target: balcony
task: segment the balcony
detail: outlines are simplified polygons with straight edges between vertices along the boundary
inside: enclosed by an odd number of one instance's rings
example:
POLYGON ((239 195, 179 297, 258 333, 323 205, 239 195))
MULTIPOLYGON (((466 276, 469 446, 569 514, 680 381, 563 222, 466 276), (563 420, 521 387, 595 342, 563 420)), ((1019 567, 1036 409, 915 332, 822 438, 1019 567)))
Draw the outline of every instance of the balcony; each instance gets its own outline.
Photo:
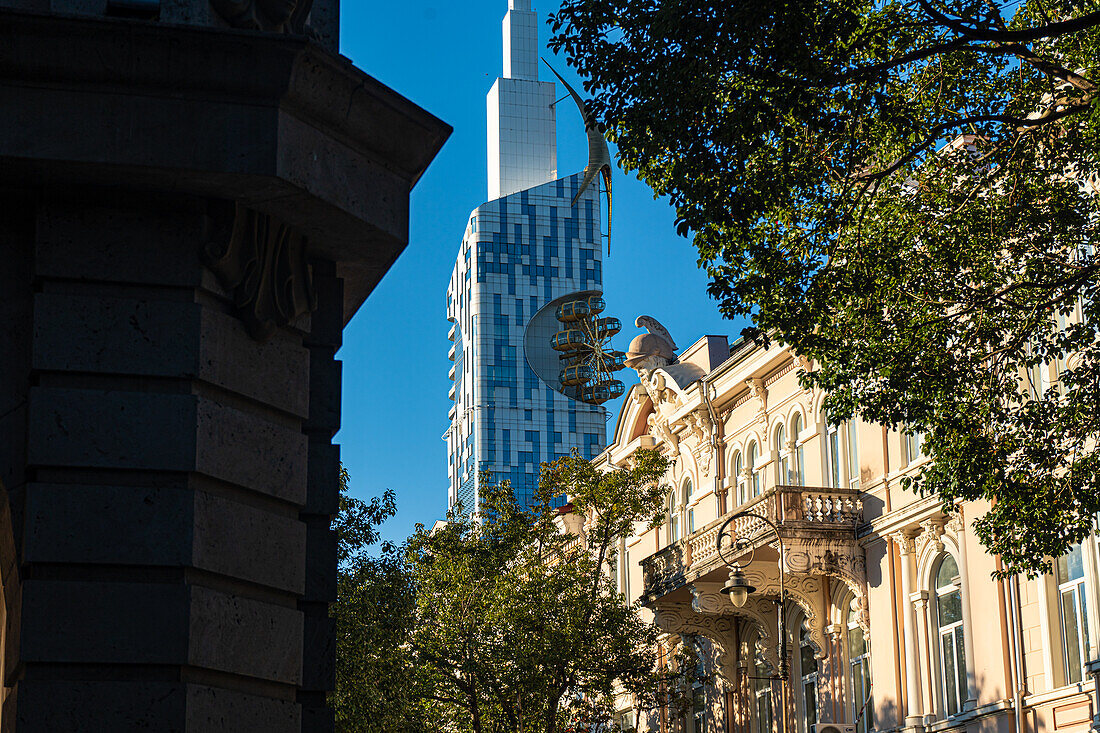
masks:
MULTIPOLYGON (((644 584, 643 602, 649 604, 699 580, 718 581, 724 579, 725 566, 717 552, 717 537, 722 524, 736 512, 749 511, 765 516, 775 524, 786 548, 786 572, 818 572, 833 574, 837 569, 829 566, 838 555, 850 556, 857 549, 856 530, 863 520, 863 506, 860 491, 853 489, 792 486, 777 486, 679 541, 642 560, 644 584)), ((730 528, 734 541, 740 544, 738 551, 725 553, 732 558, 775 545, 775 535, 762 520, 746 516, 735 521, 730 528)))

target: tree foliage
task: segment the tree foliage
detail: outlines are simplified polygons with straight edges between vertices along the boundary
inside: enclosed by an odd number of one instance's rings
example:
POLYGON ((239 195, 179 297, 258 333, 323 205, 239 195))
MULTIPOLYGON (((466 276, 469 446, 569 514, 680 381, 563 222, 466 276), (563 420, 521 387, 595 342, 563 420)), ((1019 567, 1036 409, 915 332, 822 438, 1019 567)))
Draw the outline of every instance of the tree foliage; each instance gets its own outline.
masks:
POLYGON ((415 596, 411 579, 403 561, 402 548, 389 543, 382 543, 376 554, 369 549, 381 539, 378 530, 381 523, 394 515, 396 508, 394 492, 389 491, 367 503, 347 494, 348 473, 342 468, 339 512, 333 526, 337 535, 339 561, 337 599, 331 610, 336 626, 336 689, 329 700, 336 713, 337 730, 343 733, 389 733, 407 730, 432 730, 430 709, 423 701, 423 677, 413 663, 407 643, 415 617, 415 596))
POLYGON ((476 733, 549 733, 585 729, 609 718, 616 688, 629 691, 648 701, 661 686, 655 657, 656 631, 624 598, 613 583, 617 538, 629 535, 636 526, 660 521, 666 488, 658 484, 668 461, 649 451, 640 452, 633 468, 602 473, 577 455, 544 465, 535 504, 529 508, 517 502, 508 484, 481 487, 482 506, 471 516, 459 508, 448 515, 448 523, 430 531, 421 527, 409 543, 407 559, 416 590, 416 621, 410 645, 416 663, 429 678, 428 695, 441 719, 438 729, 476 733), (572 511, 554 509, 551 498, 568 493, 572 511))
POLYGON ((1099 262, 1095 252, 1100 124, 1097 96, 1100 5, 1091 0, 566 0, 552 20, 554 49, 563 49, 582 76, 623 164, 676 206, 679 233, 692 236, 724 315, 752 317, 756 333, 775 337, 818 364, 804 381, 828 391, 826 407, 837 422, 857 413, 865 419, 923 434, 930 463, 913 487, 938 494, 949 511, 956 500, 988 499, 993 507, 974 524, 987 550, 1002 556, 1007 572, 1037 572, 1090 531, 1100 504, 1097 437, 1100 420, 1099 262), (1041 371, 1050 365, 1057 373, 1048 387, 1041 371))

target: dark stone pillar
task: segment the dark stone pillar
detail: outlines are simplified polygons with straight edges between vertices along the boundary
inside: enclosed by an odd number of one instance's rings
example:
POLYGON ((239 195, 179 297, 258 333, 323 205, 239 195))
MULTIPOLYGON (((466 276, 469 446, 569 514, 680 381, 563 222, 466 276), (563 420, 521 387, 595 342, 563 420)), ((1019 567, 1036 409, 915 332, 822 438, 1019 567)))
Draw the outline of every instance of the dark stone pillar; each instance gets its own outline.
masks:
POLYGON ((344 325, 407 242, 408 192, 449 133, 448 127, 312 42, 282 34, 228 30, 224 17, 202 29, 96 16, 106 1, 81 18, 0 10, 0 193, 10 205, 0 221, 0 569, 5 594, 2 731, 330 731, 334 725, 324 697, 334 684, 334 629, 327 610, 335 595, 335 538, 329 524, 337 508, 341 364, 335 358, 344 325))

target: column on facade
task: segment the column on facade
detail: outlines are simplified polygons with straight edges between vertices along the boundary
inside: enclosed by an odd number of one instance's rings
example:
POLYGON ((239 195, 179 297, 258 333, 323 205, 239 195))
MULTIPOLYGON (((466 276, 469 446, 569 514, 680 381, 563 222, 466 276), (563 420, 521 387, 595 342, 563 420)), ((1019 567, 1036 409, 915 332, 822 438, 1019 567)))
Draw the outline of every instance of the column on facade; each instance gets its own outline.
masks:
POLYGON ((917 648, 924 653, 924 664, 919 664, 921 693, 924 703, 923 712, 932 713, 935 709, 937 697, 936 682, 932 672, 932 655, 937 653, 937 642, 935 633, 932 629, 928 609, 930 593, 925 589, 919 589, 910 594, 910 602, 917 621, 917 648))
POLYGON ((955 534, 957 541, 959 557, 958 564, 962 591, 961 595, 964 630, 963 639, 967 665, 966 675, 968 692, 967 699, 963 705, 963 710, 971 710, 977 706, 978 694, 977 681, 975 671, 977 662, 974 651, 972 618, 970 608, 970 587, 968 575, 967 547, 961 506, 957 515, 953 518, 948 526, 955 534))
POLYGON ((905 726, 914 727, 921 725, 923 721, 923 708, 921 703, 920 676, 918 661, 917 631, 913 608, 910 598, 913 591, 912 568, 915 552, 914 534, 904 531, 893 534, 892 539, 899 547, 901 558, 901 572, 903 608, 903 628, 906 684, 906 705, 905 726))

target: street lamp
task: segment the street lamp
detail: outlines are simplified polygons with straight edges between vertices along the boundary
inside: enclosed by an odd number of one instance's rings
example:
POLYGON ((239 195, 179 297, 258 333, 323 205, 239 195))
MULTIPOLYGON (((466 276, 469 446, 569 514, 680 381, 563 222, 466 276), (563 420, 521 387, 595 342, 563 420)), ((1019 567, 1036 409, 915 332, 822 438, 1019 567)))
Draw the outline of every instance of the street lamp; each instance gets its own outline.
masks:
POLYGON ((747 601, 750 594, 757 589, 749 583, 742 569, 738 563, 732 563, 729 578, 721 590, 721 592, 728 594, 730 599, 734 606, 739 608, 744 606, 747 601))
MULTIPOLYGON (((779 662, 778 679, 785 682, 789 679, 790 668, 788 654, 784 615, 786 600, 785 582, 783 565, 785 554, 784 546, 776 524, 763 515, 746 510, 734 514, 727 519, 720 528, 717 537, 717 551, 724 564, 730 568, 729 577, 721 591, 728 595, 733 605, 739 608, 743 607, 756 588, 749 583, 739 562, 734 561, 726 556, 723 546, 723 537, 728 535, 730 540, 730 548, 737 549, 743 545, 727 530, 735 520, 747 517, 762 522, 774 533, 779 547, 779 560, 778 567, 780 587, 779 597, 775 602, 777 606, 777 629, 779 637, 779 662)), ((754 546, 745 565, 750 565, 755 557, 754 546)))

